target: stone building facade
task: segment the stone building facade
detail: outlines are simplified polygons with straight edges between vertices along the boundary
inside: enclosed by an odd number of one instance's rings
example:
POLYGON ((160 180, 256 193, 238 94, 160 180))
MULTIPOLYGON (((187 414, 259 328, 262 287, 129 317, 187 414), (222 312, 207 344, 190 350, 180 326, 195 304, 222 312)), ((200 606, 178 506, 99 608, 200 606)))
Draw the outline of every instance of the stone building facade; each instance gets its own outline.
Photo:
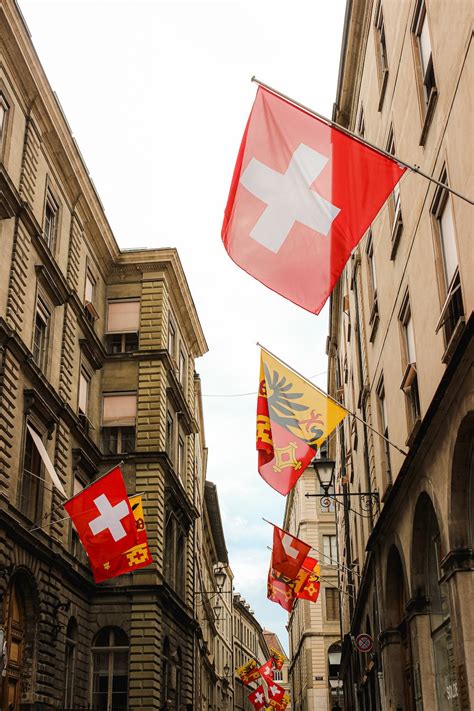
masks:
POLYGON ((288 621, 289 645, 289 678, 293 711, 328 711, 332 708, 333 695, 331 682, 334 675, 329 660, 335 649, 340 649, 340 636, 339 611, 340 599, 338 584, 336 528, 333 502, 328 508, 321 507, 321 498, 306 497, 306 494, 320 493, 314 468, 310 466, 302 474, 288 496, 284 515, 283 528, 313 547, 310 555, 319 560, 321 568, 321 582, 319 600, 315 603, 302 599, 296 600, 288 621))
MULTIPOLYGON (((342 663, 346 709, 458 710, 471 708, 474 701, 473 547, 474 425, 473 349, 474 253, 472 242, 473 209, 466 201, 409 170, 403 178, 351 257, 331 298, 329 346, 329 392, 368 424, 349 416, 339 428, 337 439, 337 485, 339 493, 375 492, 380 499, 368 519, 339 508, 338 523, 339 548, 346 570, 341 573, 343 638, 342 663), (358 652, 353 644, 360 633, 370 634, 374 646, 371 652, 358 652), (393 447, 369 427, 384 435, 400 449, 393 447)), ((472 4, 467 1, 409 0, 402 2, 355 0, 347 5, 339 81, 334 120, 467 196, 473 198, 472 162, 473 148, 472 118, 473 88, 472 4)), ((352 497, 349 504, 355 509, 362 504, 352 497)))
POLYGON ((0 456, 0 621, 6 640, 0 698, 2 711, 34 709, 193 709, 197 628, 194 567, 196 524, 204 501, 196 498, 196 452, 200 452, 200 391, 194 361, 208 350, 176 250, 120 251, 61 108, 45 76, 16 3, 8 0, 0 5, 1 64, 0 75, 0 456), (153 565, 100 585, 94 584, 87 561, 62 507, 63 498, 49 478, 30 431, 40 436, 68 497, 121 461, 128 493, 141 492, 153 565))

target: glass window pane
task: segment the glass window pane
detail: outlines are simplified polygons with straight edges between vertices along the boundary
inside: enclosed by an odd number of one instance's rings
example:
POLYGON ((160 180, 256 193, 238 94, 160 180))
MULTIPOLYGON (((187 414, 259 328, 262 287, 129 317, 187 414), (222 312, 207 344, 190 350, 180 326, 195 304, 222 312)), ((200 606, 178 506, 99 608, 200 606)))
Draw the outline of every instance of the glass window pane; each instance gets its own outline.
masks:
POLYGON ((114 332, 118 333, 135 332, 139 330, 140 301, 131 301, 129 302, 109 302, 108 309, 107 332, 110 333, 114 332))
POLYGON ((79 411, 86 415, 87 412, 88 396, 89 384, 89 380, 82 371, 80 375, 79 390, 79 399, 78 403, 79 411))
POLYGON ((412 319, 410 314, 407 321, 405 325, 406 333, 407 349, 408 363, 416 363, 416 355, 414 338, 413 323, 412 319))
POLYGON ((455 238, 454 225, 451 200, 449 197, 446 202, 439 220, 443 253, 444 265, 445 269, 446 285, 450 285, 458 266, 458 261, 455 238))
POLYGON ((104 426, 135 425, 137 401, 136 394, 118 395, 104 396, 103 403, 103 422, 104 426))
POLYGON ((420 34, 420 46, 422 63, 423 71, 423 75, 425 75, 428 68, 429 61, 431 56, 431 45, 428 27, 427 17, 425 11, 425 14, 420 34))

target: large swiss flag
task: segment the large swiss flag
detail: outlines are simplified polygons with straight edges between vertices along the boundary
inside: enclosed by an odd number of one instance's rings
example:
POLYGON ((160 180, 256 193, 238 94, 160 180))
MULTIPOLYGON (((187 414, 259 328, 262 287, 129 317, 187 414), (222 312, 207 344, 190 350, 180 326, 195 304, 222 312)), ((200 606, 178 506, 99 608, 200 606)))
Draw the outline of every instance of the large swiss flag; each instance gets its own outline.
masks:
POLYGON ((72 498, 64 503, 64 507, 71 517, 81 541, 85 548, 92 566, 98 568, 104 563, 110 561, 136 545, 138 541, 137 527, 127 494, 121 470, 118 466, 94 482, 72 498))
POLYGON ((236 264, 274 291, 311 312, 319 313, 332 290, 352 250, 362 237, 405 170, 395 161, 379 153, 264 88, 259 86, 237 159, 222 227, 222 238, 227 251, 236 264))

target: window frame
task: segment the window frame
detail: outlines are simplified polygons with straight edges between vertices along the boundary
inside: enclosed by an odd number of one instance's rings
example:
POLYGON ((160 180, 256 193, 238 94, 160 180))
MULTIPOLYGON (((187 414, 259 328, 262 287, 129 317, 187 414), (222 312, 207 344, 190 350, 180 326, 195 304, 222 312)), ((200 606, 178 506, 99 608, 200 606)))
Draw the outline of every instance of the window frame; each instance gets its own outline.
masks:
POLYGON ((138 396, 137 391, 113 391, 111 392, 102 392, 101 425, 101 446, 102 452, 106 455, 113 455, 129 453, 136 451, 138 396), (133 424, 127 421, 121 423, 117 422, 116 424, 104 423, 104 416, 105 402, 106 398, 121 397, 125 396, 134 396, 135 400, 135 419, 133 424), (112 441, 112 435, 116 435, 116 448, 107 446, 106 443, 112 441), (133 431, 133 448, 126 446, 127 438, 132 439, 132 429, 133 431))
POLYGON ((407 442, 409 443, 415 427, 421 419, 421 411, 418 384, 416 352, 415 331, 413 324, 413 317, 408 290, 405 294, 399 313, 399 319, 401 338, 401 351, 403 375, 400 389, 405 393, 405 398, 408 429, 410 433, 407 442), (413 353, 411 353, 411 341, 413 348, 413 353), (411 321, 411 329, 409 326, 411 321))
POLYGON ((325 598, 325 613, 326 621, 331 622, 335 622, 339 621, 341 608, 340 601, 340 593, 339 589, 330 586, 326 586, 325 589, 324 600, 325 598), (335 616, 330 616, 329 612, 331 607, 331 613, 334 608, 335 616), (329 598, 332 598, 330 606, 329 603, 329 598))
POLYGON ((51 253, 54 254, 56 249, 59 226, 60 206, 58 201, 51 189, 49 185, 46 190, 43 217, 43 230, 42 234, 43 240, 51 253), (48 221, 48 212, 50 212, 52 219, 48 221))
POLYGON ((424 145, 434 112, 438 96, 432 46, 431 37, 425 0, 417 0, 414 11, 411 29, 415 72, 422 126, 419 145, 424 145), (425 21, 427 30, 430 48, 430 56, 426 68, 424 67, 425 61, 423 55, 423 50, 421 37, 425 21), (428 75, 432 75, 430 81, 428 81, 428 75))
MULTIPOLYGON (((376 387, 377 407, 378 420, 381 433, 389 440, 388 416, 386 402, 386 393, 383 372, 379 379, 376 387)), ((389 441, 380 438, 380 445, 382 457, 382 469, 386 478, 386 483, 385 490, 392 486, 393 482, 389 441)))
POLYGON ((107 708, 113 709, 113 697, 115 656, 126 652, 127 660, 127 691, 118 693, 125 693, 126 710, 129 708, 129 701, 130 671, 130 641, 128 636, 122 628, 111 626, 100 629, 95 636, 94 641, 90 649, 91 655, 90 692, 90 702, 91 708, 94 708, 94 695, 102 692, 94 690, 95 674, 95 656, 103 654, 108 654, 107 667, 107 708), (99 646, 94 642, 104 629, 109 630, 109 645, 105 646, 99 646), (115 644, 115 639, 114 634, 117 629, 127 637, 127 646, 115 644))
POLYGON ((336 534, 323 534, 323 551, 324 565, 338 565, 337 538, 336 534), (329 555, 326 554, 326 541, 328 541, 329 555))
MULTIPOLYGON (((435 335, 443 328, 445 351, 442 361, 447 363, 452 347, 465 324, 465 310, 459 268, 459 253, 453 201, 447 189, 438 186, 435 193, 430 209, 433 229, 436 271, 441 310, 435 329, 435 335), (442 218, 448 205, 450 210, 453 233, 450 246, 455 250, 456 265, 449 280, 446 256, 446 248, 448 241, 445 237, 442 224, 442 218)), ((444 166, 439 179, 443 183, 448 184, 448 179, 446 166, 444 166)))
POLYGON ((376 49, 376 61, 380 95, 379 93, 378 111, 380 112, 382 109, 388 81, 389 70, 388 61, 388 53, 386 39, 385 23, 382 4, 381 0, 379 0, 376 6, 374 16, 374 34, 376 49))
POLYGON ((43 510, 44 490, 44 464, 40 454, 32 437, 28 430, 27 425, 34 429, 38 436, 43 440, 44 435, 31 419, 27 418, 24 422, 24 436, 22 448, 21 467, 21 473, 18 484, 18 508, 29 520, 35 523, 39 522, 41 518, 43 510), (28 455, 33 464, 31 469, 26 469, 26 461, 28 455), (29 446, 31 442, 31 454, 28 454, 29 446))
POLYGON ((34 318, 31 351, 32 349, 33 359, 40 370, 47 372, 49 345, 53 312, 53 308, 42 292, 38 290, 36 297, 36 304, 34 314, 34 318), (42 332, 41 343, 37 343, 37 322, 38 318, 42 321, 44 328, 42 332))

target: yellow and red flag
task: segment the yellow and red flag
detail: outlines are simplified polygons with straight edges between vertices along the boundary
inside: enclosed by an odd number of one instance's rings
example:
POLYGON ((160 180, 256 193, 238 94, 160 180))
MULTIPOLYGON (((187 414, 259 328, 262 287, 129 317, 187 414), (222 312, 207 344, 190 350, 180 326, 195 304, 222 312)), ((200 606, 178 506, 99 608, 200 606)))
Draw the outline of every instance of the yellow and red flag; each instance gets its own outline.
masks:
POLYGON ((147 566, 153 562, 150 554, 145 527, 142 500, 141 495, 129 497, 129 502, 134 516, 137 534, 137 545, 125 551, 121 554, 115 557, 99 566, 93 565, 91 560, 91 565, 95 581, 100 582, 132 571, 147 566))
POLYGON ((260 678, 260 673, 257 662, 253 659, 251 659, 235 671, 236 673, 241 680, 243 684, 247 685, 259 678, 260 678))
POLYGON ((257 407, 257 424, 256 445, 258 452, 258 469, 261 476, 270 486, 283 495, 287 495, 300 476, 313 459, 318 448, 346 415, 347 411, 290 368, 262 348, 257 407))
POLYGON ((301 588, 297 593, 297 598, 308 600, 315 603, 318 599, 320 591, 320 566, 317 560, 308 556, 304 562, 302 568, 305 571, 310 571, 309 575, 301 588))
POLYGON ((274 665, 277 670, 281 670, 283 666, 285 659, 284 655, 279 652, 279 651, 272 647, 270 647, 270 650, 271 656, 273 660, 274 665))

